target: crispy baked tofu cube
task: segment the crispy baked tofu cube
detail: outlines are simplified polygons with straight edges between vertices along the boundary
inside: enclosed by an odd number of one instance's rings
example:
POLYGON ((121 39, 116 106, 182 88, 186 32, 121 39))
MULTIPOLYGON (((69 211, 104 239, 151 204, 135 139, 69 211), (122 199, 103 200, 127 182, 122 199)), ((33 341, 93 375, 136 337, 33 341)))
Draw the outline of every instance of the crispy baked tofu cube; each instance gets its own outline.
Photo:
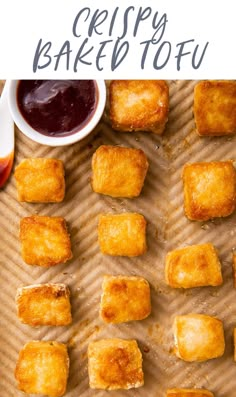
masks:
POLYGON ((139 196, 141 192, 148 168, 148 162, 146 156, 143 151, 139 149, 106 145, 102 145, 95 152, 92 159, 92 169, 93 173, 92 180, 92 187, 95 192, 114 197, 125 197, 130 198, 139 196))
POLYGON ((225 217, 230 215, 235 209, 236 187, 236 175, 234 166, 232 161, 221 161, 217 162, 205 162, 186 164, 183 171, 184 195, 185 215, 191 220, 205 221, 217 217, 225 217))
POLYGON ((126 131, 150 131, 156 134, 162 134, 168 119, 169 101, 169 89, 167 83, 161 80, 115 80, 111 82, 109 89, 110 107, 110 115, 112 126, 115 130, 126 131))
POLYGON ((166 283, 173 288, 189 288, 207 286, 217 286, 222 284, 223 280, 221 270, 221 264, 218 257, 217 251, 211 243, 205 243, 207 244, 195 245, 175 250, 169 253, 166 258, 165 273, 166 283))
POLYGON ((20 238, 22 245, 21 253, 24 261, 30 265, 36 265, 48 267, 63 263, 69 260, 72 256, 70 239, 64 218, 60 217, 48 217, 34 215, 22 219, 20 223, 20 238))
POLYGON ((18 288, 16 298, 17 312, 19 320, 23 323, 33 326, 47 325, 50 326, 59 326, 71 324, 72 319, 71 315, 70 294, 69 288, 63 284, 54 284, 50 283, 48 284, 39 284, 18 288))
POLYGON ((118 323, 144 319, 151 313, 150 290, 149 283, 144 278, 138 277, 116 276, 105 275, 104 277, 102 287, 103 291, 100 308, 100 317, 107 323, 118 323))
POLYGON ((18 200, 21 202, 40 202, 44 203, 51 202, 60 202, 64 199, 65 191, 64 166, 61 160, 46 158, 31 158, 29 159, 25 159, 16 167, 14 176, 15 176, 18 194, 18 200))
POLYGON ((197 131, 201 136, 218 136, 236 133, 236 81, 202 81, 195 86, 194 95, 194 114, 197 131))
POLYGON ((15 375, 18 385, 19 390, 29 394, 41 394, 53 397, 58 397, 63 396, 66 390, 69 367, 69 359, 66 346, 64 344, 52 341, 29 341, 20 352, 15 371, 15 375))
POLYGON ((225 344, 224 337, 224 333, 222 321, 214 317, 200 314, 189 314, 175 317, 174 326, 175 350, 176 356, 185 361, 191 362, 196 361, 203 361, 215 358, 220 357, 224 354, 225 344))
POLYGON ((124 213, 120 214, 99 214, 98 231, 98 239, 101 252, 104 254, 115 256, 138 256, 143 254, 147 251, 146 238, 146 220, 141 214, 133 213, 124 213))
POLYGON ((110 390, 123 389, 138 388, 144 384, 144 378, 142 368, 142 355, 135 340, 111 339, 104 339, 89 343, 88 352, 88 361, 89 383, 91 388, 96 389, 105 389, 110 390))
POLYGON ((166 397, 214 397, 213 393, 205 389, 168 389, 167 392, 166 397))

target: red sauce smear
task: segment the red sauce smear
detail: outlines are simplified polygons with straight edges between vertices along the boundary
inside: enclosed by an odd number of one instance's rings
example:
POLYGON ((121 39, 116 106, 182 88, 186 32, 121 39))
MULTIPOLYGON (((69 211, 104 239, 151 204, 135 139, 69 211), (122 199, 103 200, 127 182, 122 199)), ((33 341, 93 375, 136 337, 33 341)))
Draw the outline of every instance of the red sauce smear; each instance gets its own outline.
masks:
POLYGON ((20 80, 17 92, 17 102, 21 113, 30 126, 42 134, 52 136, 63 136, 70 135, 77 132, 85 126, 91 118, 96 108, 98 99, 98 92, 95 80, 20 80))
POLYGON ((14 152, 11 152, 8 156, 4 158, 0 158, 0 188, 2 188, 6 182, 10 174, 12 168, 14 156, 14 152))

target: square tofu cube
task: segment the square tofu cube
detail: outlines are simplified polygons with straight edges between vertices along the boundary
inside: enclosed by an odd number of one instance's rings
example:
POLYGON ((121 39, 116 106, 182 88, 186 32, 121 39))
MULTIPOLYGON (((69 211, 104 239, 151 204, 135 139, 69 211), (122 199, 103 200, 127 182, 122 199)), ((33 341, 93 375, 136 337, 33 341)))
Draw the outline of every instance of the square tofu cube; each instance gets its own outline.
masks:
POLYGON ((63 263, 69 260, 72 256, 70 239, 64 218, 60 217, 47 217, 34 215, 22 219, 20 223, 20 238, 22 245, 22 249, 21 249, 23 260, 30 265, 36 265, 48 267, 63 263))
POLYGON ((236 133, 236 81, 202 81, 195 86, 194 95, 194 114, 197 131, 201 136, 218 136, 236 133))
POLYGON ((205 162, 186 164, 183 171, 184 195, 185 215, 191 220, 205 221, 217 217, 225 217, 230 215, 235 210, 236 188, 236 172, 232 161, 220 161, 218 162, 205 162))
POLYGON ((214 397, 213 393, 210 392, 210 391, 203 389, 168 389, 167 392, 166 397, 214 397))
POLYGON ((106 276, 104 277, 102 288, 103 292, 101 300, 100 313, 102 319, 107 323, 118 323, 144 319, 151 313, 150 290, 149 283, 144 279, 140 277, 112 276, 106 276))
POLYGON ((104 254, 115 256, 138 256, 143 254, 147 251, 146 238, 146 220, 141 214, 133 213, 123 213, 121 214, 102 214, 99 216, 98 229, 98 239, 101 252, 104 254))
POLYGON ((219 357, 221 357, 224 353, 225 346, 223 324, 219 319, 205 315, 199 314, 189 314, 175 317, 174 326, 175 350, 176 356, 185 361, 191 362, 196 361, 203 361, 219 357))
POLYGON ((123 197, 132 198, 140 195, 144 182, 148 168, 148 162, 146 156, 143 151, 139 149, 123 147, 102 145, 95 152, 92 159, 92 169, 93 173, 92 180, 92 187, 95 192, 98 193, 115 197, 123 197))
POLYGON ((163 133, 168 118, 169 102, 169 89, 167 84, 165 81, 157 80, 115 80, 111 82, 109 89, 110 107, 110 115, 112 126, 115 130, 126 131, 149 131, 159 135, 163 133))
POLYGON ((26 344, 20 352, 15 371, 15 375, 18 385, 19 390, 29 394, 41 394, 53 397, 58 397, 63 396, 66 390, 69 367, 69 359, 66 346, 64 344, 52 341, 31 341, 26 344))
POLYGON ((18 288, 16 297, 16 301, 18 316, 21 322, 33 326, 47 325, 50 326, 61 326, 70 324, 72 320, 71 316, 70 293, 69 288, 63 284, 53 284, 41 284, 18 288))
POLYGON ((21 202, 39 202, 43 203, 54 202, 60 202, 64 199, 65 191, 64 166, 61 160, 45 158, 31 158, 29 159, 25 159, 16 167, 14 176, 15 176, 18 194, 18 200, 21 202))
POLYGON ((142 368, 142 355, 135 340, 111 339, 104 339, 89 343, 88 351, 88 362, 89 382, 91 389, 105 389, 110 390, 123 389, 138 388, 144 384, 144 378, 142 368))
POLYGON ((195 245, 175 250, 169 253, 166 258, 165 273, 166 283, 173 288, 189 288, 207 286, 216 286, 221 285, 223 281, 221 271, 221 264, 218 257, 217 251, 211 243, 205 243, 207 244, 195 245))

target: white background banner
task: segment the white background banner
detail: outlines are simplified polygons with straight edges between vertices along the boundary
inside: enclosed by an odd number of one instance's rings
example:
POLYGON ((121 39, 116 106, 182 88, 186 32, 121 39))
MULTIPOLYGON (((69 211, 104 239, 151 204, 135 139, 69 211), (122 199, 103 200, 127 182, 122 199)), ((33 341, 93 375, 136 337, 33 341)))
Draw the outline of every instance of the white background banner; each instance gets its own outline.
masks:
POLYGON ((78 78, 109 79, 113 78, 172 79, 236 79, 236 65, 235 42, 236 35, 235 0, 216 1, 206 0, 191 1, 187 0, 134 1, 108 1, 42 0, 38 1, 26 0, 8 0, 4 5, 1 16, 0 35, 0 78, 57 78, 78 78))

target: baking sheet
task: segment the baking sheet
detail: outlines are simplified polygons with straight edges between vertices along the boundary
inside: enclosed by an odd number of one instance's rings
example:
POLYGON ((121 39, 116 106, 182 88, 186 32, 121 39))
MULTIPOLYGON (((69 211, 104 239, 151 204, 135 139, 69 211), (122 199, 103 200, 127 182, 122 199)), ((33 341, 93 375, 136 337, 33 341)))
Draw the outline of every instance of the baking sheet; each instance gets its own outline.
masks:
POLYGON ((184 217, 181 175, 183 165, 187 162, 234 159, 236 136, 215 138, 200 137, 196 134, 192 112, 194 81, 170 81, 170 112, 165 134, 161 137, 148 133, 121 133, 113 131, 110 127, 108 118, 104 117, 92 135, 81 142, 67 147, 51 148, 34 143, 16 129, 15 166, 25 157, 54 157, 63 160, 66 171, 66 196, 64 202, 59 204, 40 204, 18 203, 16 199, 16 188, 13 175, 0 195, 0 220, 1 228, 0 251, 0 312, 1 316, 0 327, 0 397, 18 397, 26 395, 16 389, 14 370, 19 351, 27 340, 57 340, 68 344, 71 363, 66 397, 115 396, 164 397, 166 389, 174 387, 205 388, 215 393, 215 397, 234 397, 236 382, 236 365, 233 360, 233 329, 236 324, 236 291, 233 287, 232 270, 232 250, 235 246, 236 226, 236 213, 226 219, 204 222, 191 222, 184 217), (107 337, 134 338, 138 341, 143 357, 145 384, 143 388, 110 392, 89 389, 87 370, 87 346, 90 341, 107 337), (142 193, 138 199, 117 199, 98 195, 92 191, 90 184, 92 154, 102 144, 121 145, 144 149, 150 164, 142 193), (65 217, 68 223, 72 241, 73 259, 67 263, 48 269, 27 266, 20 257, 19 230, 19 219, 32 214, 65 217), (221 287, 198 288, 184 291, 172 289, 166 286, 164 280, 164 259, 168 251, 179 247, 211 241, 219 250, 223 273, 224 283, 221 287), (149 318, 142 321, 116 325, 104 325, 98 315, 103 274, 139 275, 147 279, 151 286, 152 312, 149 318), (200 363, 185 363, 174 356, 172 326, 174 316, 190 312, 203 313, 216 316, 223 320, 226 339, 226 351, 222 358, 200 363), (46 282, 64 282, 71 288, 73 323, 70 327, 48 327, 32 328, 19 322, 16 315, 15 299, 16 289, 21 286, 46 282), (148 222, 147 233, 148 251, 145 255, 135 258, 110 257, 100 254, 97 239, 97 219, 100 212, 116 212, 137 211, 144 215, 148 222))

